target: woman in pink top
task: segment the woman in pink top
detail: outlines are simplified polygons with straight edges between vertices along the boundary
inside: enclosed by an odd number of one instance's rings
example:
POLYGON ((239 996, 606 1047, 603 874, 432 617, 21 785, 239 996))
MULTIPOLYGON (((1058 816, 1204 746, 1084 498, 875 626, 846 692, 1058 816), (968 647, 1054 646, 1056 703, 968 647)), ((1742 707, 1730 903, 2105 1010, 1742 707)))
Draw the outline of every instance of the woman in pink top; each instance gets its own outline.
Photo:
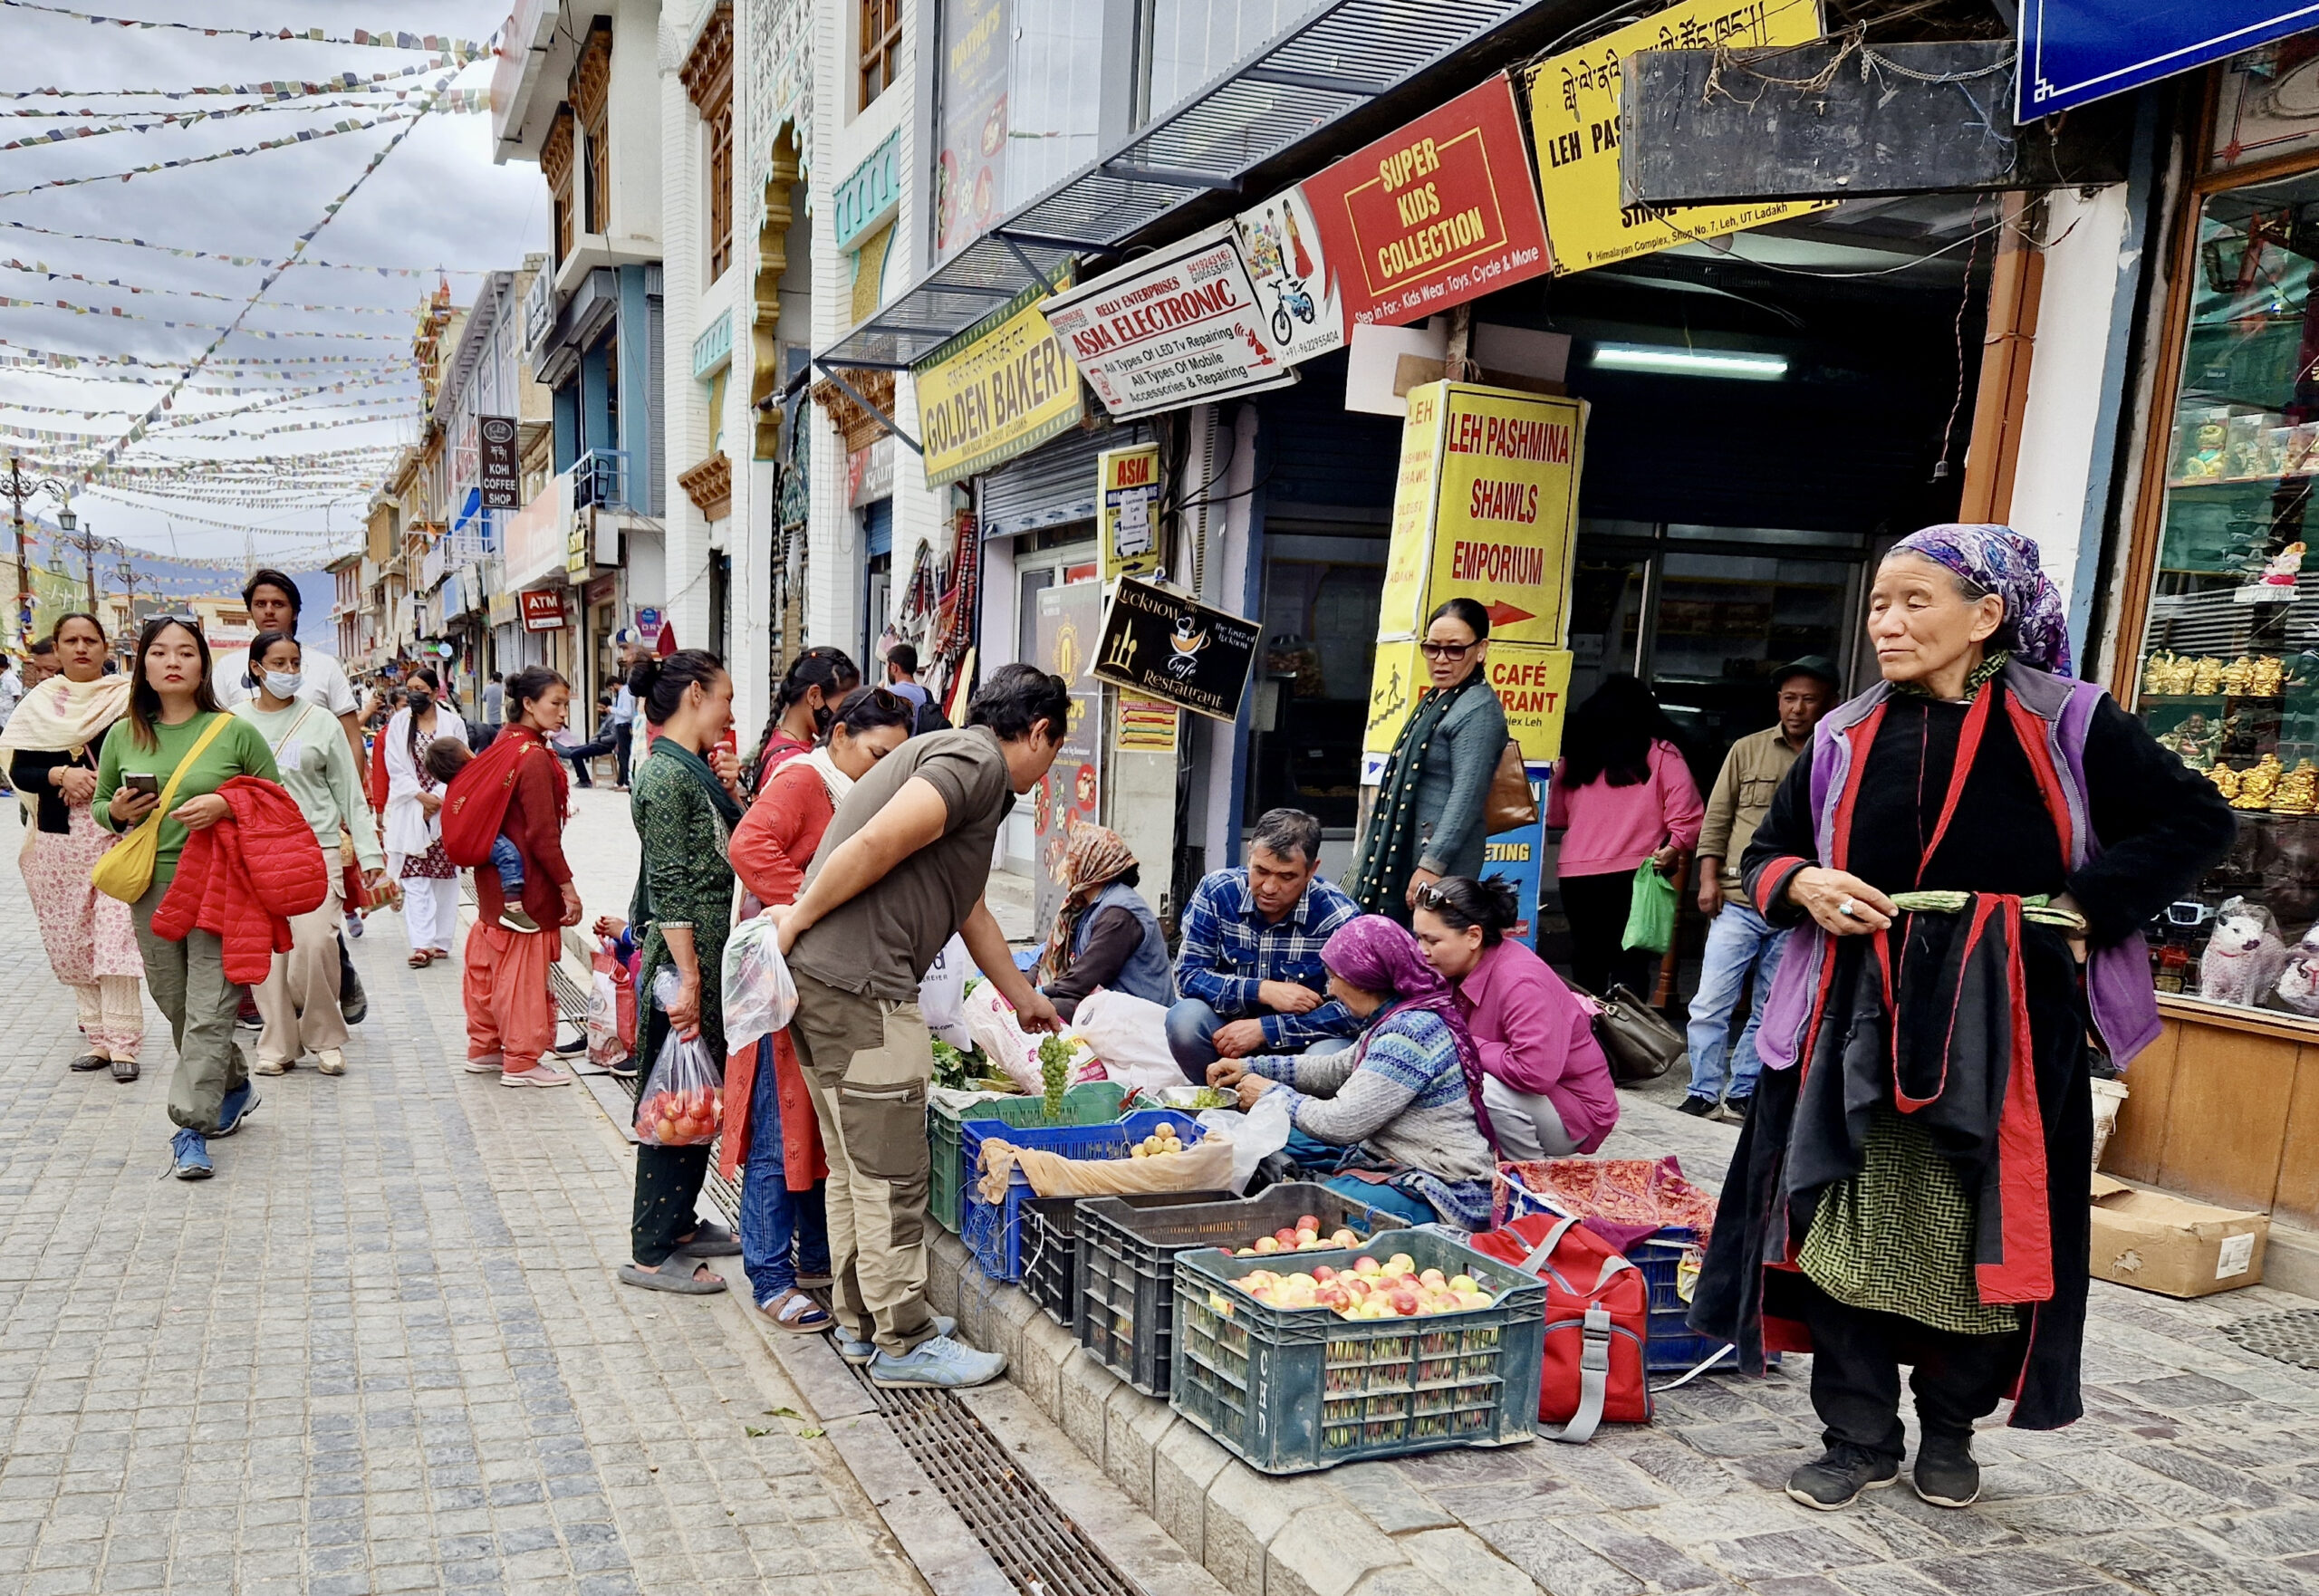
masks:
POLYGON ((1419 889, 1412 928, 1423 957, 1449 984, 1476 1044, 1483 1074, 1482 1102, 1502 1158, 1525 1160, 1594 1152, 1616 1123, 1619 1109, 1608 1062, 1593 1033, 1591 1009, 1528 947, 1506 938, 1521 918, 1516 889, 1502 878, 1448 877, 1419 889))
POLYGON ((1646 860, 1669 874, 1678 857, 1696 846, 1705 805, 1676 742, 1677 731, 1644 685, 1631 674, 1614 674, 1573 712, 1564 729, 1564 753, 1550 779, 1546 825, 1564 832, 1556 867, 1572 939, 1572 964, 1580 985, 1604 996, 1616 983, 1648 999, 1654 955, 1627 952, 1623 945, 1634 872, 1646 860))

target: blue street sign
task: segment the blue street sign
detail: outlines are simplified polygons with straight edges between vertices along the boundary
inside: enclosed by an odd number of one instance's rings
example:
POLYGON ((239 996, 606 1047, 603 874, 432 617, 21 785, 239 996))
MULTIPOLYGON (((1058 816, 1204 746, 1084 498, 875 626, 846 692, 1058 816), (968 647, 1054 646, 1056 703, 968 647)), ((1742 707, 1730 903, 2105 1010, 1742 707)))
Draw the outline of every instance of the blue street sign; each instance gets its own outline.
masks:
POLYGON ((2024 0, 2020 13, 2021 45, 2017 116, 2024 122, 2165 78, 2319 25, 2319 5, 2305 0, 2024 0))

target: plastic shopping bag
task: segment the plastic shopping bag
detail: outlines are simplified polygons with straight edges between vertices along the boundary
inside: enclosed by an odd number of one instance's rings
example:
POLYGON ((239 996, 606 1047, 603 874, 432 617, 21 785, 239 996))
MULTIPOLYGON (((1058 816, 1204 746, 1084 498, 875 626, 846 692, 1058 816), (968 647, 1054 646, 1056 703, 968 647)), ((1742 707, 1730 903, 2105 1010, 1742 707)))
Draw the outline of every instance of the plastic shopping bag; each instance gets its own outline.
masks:
POLYGON ((1038 1039, 1025 1032, 1018 1023, 1014 1009, 999 991, 995 982, 985 980, 964 997, 962 1004, 970 1037, 991 1061, 996 1072, 1023 1093, 1038 1094, 1044 1091, 1044 1075, 1037 1053, 1038 1039))
MULTIPOLYGON (((634 1125, 638 1140, 650 1146, 679 1147, 707 1143, 718 1134, 724 1117, 719 1065, 701 1034, 681 1038, 671 1025, 640 1093, 634 1125)), ((664 967, 656 977, 652 996, 665 1013, 681 981, 673 967, 664 967)))
POLYGON ((919 1000, 923 1020, 933 1035, 962 1052, 971 1051, 975 1042, 967 1026, 963 1006, 965 984, 974 965, 961 937, 954 935, 946 944, 919 985, 919 1000))
POLYGON ((1083 1040, 1103 1063, 1108 1080, 1150 1092, 1184 1084, 1183 1073, 1175 1062, 1166 1039, 1166 1008, 1160 1004, 1107 988, 1099 988, 1079 1002, 1069 1033, 1083 1040))
POLYGON ((778 945, 778 928, 768 919, 755 917, 740 925, 726 941, 722 962, 722 999, 727 1053, 737 1053, 788 1024, 797 1007, 797 993, 778 945))
POLYGON ((1233 1149, 1229 1189, 1245 1193, 1260 1163, 1266 1157, 1284 1149, 1293 1130, 1287 1093, 1269 1090, 1258 1097, 1254 1106, 1245 1112, 1233 1110, 1207 1110, 1197 1116, 1198 1122, 1212 1139, 1227 1139, 1233 1149))
POLYGON ((1676 912, 1676 889, 1671 879, 1663 874, 1648 860, 1636 870, 1631 889, 1630 915, 1621 945, 1626 949, 1664 955, 1671 945, 1676 912))
POLYGON ((609 1070, 626 1061, 633 1053, 637 1028, 633 977, 609 940, 601 942, 592 959, 592 979, 587 1021, 588 1057, 597 1066, 609 1070))

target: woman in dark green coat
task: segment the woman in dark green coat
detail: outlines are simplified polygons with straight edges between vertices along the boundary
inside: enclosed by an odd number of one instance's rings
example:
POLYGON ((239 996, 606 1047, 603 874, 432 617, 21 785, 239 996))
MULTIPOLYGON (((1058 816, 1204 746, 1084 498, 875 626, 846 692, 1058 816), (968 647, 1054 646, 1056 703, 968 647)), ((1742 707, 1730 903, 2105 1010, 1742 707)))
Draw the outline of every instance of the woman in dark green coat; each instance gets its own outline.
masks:
MULTIPOLYGON (((742 812, 736 760, 723 741, 732 724, 733 685, 717 655, 702 650, 681 650, 639 665, 630 685, 648 721, 658 730, 649 755, 633 777, 630 801, 642 855, 630 918, 640 947, 640 1055, 648 1072, 669 1034, 700 1040, 720 1072, 726 1054, 721 1010, 721 960, 731 925, 736 878, 726 858, 727 840, 742 812), (678 995, 664 1010, 651 995, 663 968, 677 972, 678 995)), ((726 1282, 698 1258, 738 1255, 741 1245, 728 1229, 698 1220, 696 1210, 712 1148, 707 1141, 688 1147, 638 1146, 630 1264, 619 1271, 622 1282, 650 1289, 704 1295, 726 1290, 726 1282)))

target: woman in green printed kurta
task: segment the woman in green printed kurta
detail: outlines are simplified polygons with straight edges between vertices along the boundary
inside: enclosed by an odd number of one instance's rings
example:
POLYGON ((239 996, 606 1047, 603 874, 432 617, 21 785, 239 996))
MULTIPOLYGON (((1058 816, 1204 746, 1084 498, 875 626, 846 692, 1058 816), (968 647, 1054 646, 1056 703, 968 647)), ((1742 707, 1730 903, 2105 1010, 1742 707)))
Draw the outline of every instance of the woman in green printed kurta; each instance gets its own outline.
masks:
MULTIPOLYGON (((721 959, 730 927, 736 880, 726 858, 727 839, 741 814, 736 761, 721 743, 732 722, 733 685, 717 656, 703 650, 682 650, 640 666, 630 685, 658 736, 633 782, 630 799, 642 856, 630 917, 639 940, 640 1054, 649 1071, 672 1028, 679 1037, 698 1037, 720 1069, 725 1054, 721 1009, 721 959), (656 978, 665 967, 678 976, 678 996, 664 1011, 652 996, 656 978)), ((741 1247, 728 1229, 699 1221, 695 1211, 712 1149, 706 1143, 687 1147, 638 1146, 630 1262, 619 1272, 623 1282, 650 1289, 703 1294, 724 1291, 725 1282, 697 1258, 736 1255, 741 1247)))

